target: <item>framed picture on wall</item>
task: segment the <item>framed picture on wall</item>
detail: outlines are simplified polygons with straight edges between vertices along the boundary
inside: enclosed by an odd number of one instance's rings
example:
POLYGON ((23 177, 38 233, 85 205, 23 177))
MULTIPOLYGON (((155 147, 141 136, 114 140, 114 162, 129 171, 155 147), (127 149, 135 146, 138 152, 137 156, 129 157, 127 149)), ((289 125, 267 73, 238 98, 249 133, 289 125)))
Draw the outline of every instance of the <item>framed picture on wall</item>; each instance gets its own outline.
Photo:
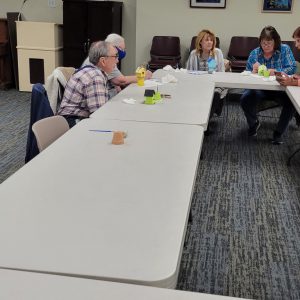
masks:
POLYGON ((263 0, 263 6, 262 11, 265 12, 291 12, 292 10, 292 8, 293 0, 263 0))
POLYGON ((190 7, 201 8, 225 8, 226 6, 226 0, 190 0, 190 7))

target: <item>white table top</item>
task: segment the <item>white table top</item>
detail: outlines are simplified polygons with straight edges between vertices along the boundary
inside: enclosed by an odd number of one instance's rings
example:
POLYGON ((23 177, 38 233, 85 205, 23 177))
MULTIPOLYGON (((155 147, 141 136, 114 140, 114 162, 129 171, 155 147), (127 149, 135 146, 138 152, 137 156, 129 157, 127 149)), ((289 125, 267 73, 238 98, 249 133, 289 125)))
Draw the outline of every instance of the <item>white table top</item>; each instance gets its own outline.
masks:
POLYGON ((144 94, 145 88, 150 89, 157 89, 154 87, 140 87, 136 84, 132 84, 126 88, 90 116, 91 118, 104 119, 127 120, 153 122, 176 123, 201 125, 207 128, 214 90, 214 82, 204 82, 186 77, 176 83, 170 83, 158 86, 159 93, 169 94, 173 97, 170 99, 163 99, 161 103, 157 103, 153 105, 144 104, 144 94), (136 104, 125 104, 122 100, 126 98, 132 98, 136 100, 136 104))
POLYGON ((255 75, 244 75, 241 73, 221 72, 217 72, 213 74, 204 75, 207 77, 211 76, 212 79, 215 83, 216 87, 236 88, 249 89, 274 90, 285 90, 285 87, 281 86, 276 80, 269 81, 265 81, 266 78, 255 75))
POLYGON ((0 299, 11 300, 54 300, 58 299, 67 300, 83 300, 81 299, 96 300, 102 299, 109 300, 131 300, 135 299, 152 300, 179 300, 183 299, 190 300, 222 300, 239 299, 237 298, 189 292, 174 290, 119 283, 95 280, 70 277, 42 274, 8 270, 0 270, 0 280, 1 284, 0 293, 0 299))
MULTIPOLYGON (((281 86, 276 80, 269 81, 265 81, 264 77, 262 77, 253 74, 249 75, 243 75, 242 73, 222 72, 216 72, 212 74, 204 74, 198 75, 194 74, 190 74, 187 72, 177 72, 171 71, 167 72, 162 70, 159 70, 154 73, 156 77, 160 78, 168 73, 185 82, 191 80, 196 80, 203 83, 206 82, 210 82, 214 83, 216 87, 220 87, 240 89, 250 89, 273 90, 285 90, 285 87, 281 86)), ((198 89, 198 93, 202 93, 202 89, 198 89)))
POLYGON ((203 131, 201 126, 138 122, 126 122, 91 119, 82 121, 17 172, 0 185, 0 267, 39 271, 51 273, 72 274, 76 276, 127 282, 164 287, 174 287, 176 283, 197 166, 201 150, 203 131), (124 145, 111 145, 112 133, 91 132, 87 129, 103 129, 128 131, 128 135, 124 145))
POLYGON ((286 91, 294 106, 298 113, 300 114, 300 87, 294 86, 287 86, 286 91))

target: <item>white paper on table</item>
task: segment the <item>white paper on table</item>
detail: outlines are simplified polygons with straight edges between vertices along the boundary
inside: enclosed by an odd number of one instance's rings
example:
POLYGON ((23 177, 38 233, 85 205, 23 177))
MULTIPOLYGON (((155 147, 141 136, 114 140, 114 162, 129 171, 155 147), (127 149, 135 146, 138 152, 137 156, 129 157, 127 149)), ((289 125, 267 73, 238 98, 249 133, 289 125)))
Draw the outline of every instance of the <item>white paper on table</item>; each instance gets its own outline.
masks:
POLYGON ((264 81, 276 81, 276 76, 271 76, 267 77, 261 76, 260 75, 251 73, 250 76, 257 78, 259 78, 263 80, 264 81))
POLYGON ((243 71, 241 74, 241 75, 246 76, 247 76, 251 75, 251 71, 243 71))
POLYGON ((135 104, 136 102, 136 100, 132 98, 127 98, 129 99, 126 98, 122 100, 124 103, 129 104, 135 104))
POLYGON ((257 78, 262 78, 262 76, 260 76, 257 74, 255 74, 251 73, 250 76, 257 78))
POLYGON ((151 80, 145 80, 144 83, 145 87, 151 87, 155 86, 154 87, 162 85, 162 83, 157 81, 158 80, 154 80, 150 79, 151 80))
POLYGON ((178 81, 178 79, 172 75, 171 74, 167 74, 167 75, 161 78, 162 83, 177 83, 178 81))
POLYGON ((163 70, 168 71, 174 71, 173 67, 170 65, 165 65, 167 66, 163 67, 163 70))
POLYGON ((208 74, 208 71, 198 71, 194 70, 196 71, 189 70, 188 73, 194 75, 201 75, 208 74))
POLYGON ((276 81, 276 76, 270 76, 268 77, 263 77, 263 81, 276 81))

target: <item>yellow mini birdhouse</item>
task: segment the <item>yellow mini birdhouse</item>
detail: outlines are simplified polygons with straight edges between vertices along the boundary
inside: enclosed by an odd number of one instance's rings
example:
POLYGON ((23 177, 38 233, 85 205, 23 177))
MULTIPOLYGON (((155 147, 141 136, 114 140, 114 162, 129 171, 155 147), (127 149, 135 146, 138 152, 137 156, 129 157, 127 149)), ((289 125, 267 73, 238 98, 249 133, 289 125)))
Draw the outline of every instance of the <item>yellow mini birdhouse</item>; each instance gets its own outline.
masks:
POLYGON ((146 69, 142 66, 143 67, 139 67, 136 69, 137 83, 140 86, 144 86, 144 82, 146 73, 146 69))

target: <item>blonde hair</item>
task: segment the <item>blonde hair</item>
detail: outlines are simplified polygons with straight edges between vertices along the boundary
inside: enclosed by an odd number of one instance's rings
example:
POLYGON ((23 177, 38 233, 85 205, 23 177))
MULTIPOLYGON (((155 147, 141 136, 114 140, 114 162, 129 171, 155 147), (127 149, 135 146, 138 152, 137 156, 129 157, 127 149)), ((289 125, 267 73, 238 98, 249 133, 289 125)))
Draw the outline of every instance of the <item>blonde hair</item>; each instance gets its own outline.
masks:
POLYGON ((204 37, 208 35, 213 40, 213 44, 212 48, 210 52, 210 55, 213 56, 215 55, 216 39, 216 38, 215 34, 211 31, 207 29, 203 29, 203 30, 199 32, 195 42, 195 45, 196 53, 202 55, 203 51, 201 45, 201 43, 204 38, 204 37))

